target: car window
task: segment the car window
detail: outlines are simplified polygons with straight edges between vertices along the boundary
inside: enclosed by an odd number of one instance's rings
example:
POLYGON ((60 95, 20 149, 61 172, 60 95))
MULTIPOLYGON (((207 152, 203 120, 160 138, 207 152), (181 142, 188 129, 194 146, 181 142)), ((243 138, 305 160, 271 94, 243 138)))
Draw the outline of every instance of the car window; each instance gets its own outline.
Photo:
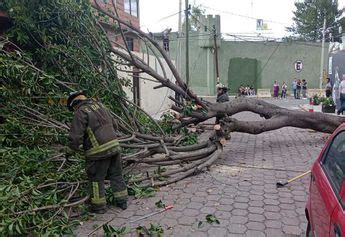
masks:
POLYGON ((339 194, 340 189, 343 179, 344 181, 345 175, 345 131, 342 131, 334 138, 324 156, 323 159, 322 165, 334 190, 336 194, 339 194))

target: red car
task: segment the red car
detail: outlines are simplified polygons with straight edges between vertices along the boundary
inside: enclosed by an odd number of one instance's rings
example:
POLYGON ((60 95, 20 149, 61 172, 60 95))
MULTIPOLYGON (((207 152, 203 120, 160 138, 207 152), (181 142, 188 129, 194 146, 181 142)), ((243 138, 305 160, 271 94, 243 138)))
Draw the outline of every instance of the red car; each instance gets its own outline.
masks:
POLYGON ((307 236, 322 237, 332 236, 336 237, 345 236, 345 123, 342 123, 330 137, 317 159, 312 167, 310 186, 309 190, 310 192, 305 211, 308 222, 307 232, 307 236))

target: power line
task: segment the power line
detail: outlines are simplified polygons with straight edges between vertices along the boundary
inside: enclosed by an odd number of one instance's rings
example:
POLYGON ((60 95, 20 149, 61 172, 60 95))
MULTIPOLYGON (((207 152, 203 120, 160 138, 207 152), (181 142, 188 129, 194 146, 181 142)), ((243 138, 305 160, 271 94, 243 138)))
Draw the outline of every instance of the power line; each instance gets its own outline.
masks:
MULTIPOLYGON (((182 12, 183 11, 179 11, 175 13, 174 13, 160 19, 153 23, 153 24, 157 24, 158 23, 174 16, 182 12)), ((143 28, 147 26, 148 25, 141 25, 140 28, 143 28)))
POLYGON ((260 76, 267 65, 271 59, 274 54, 277 50, 279 48, 280 44, 278 44, 274 50, 272 52, 264 65, 261 69, 260 72, 258 72, 257 76, 260 76))
MULTIPOLYGON (((245 18, 250 19, 256 20, 259 19, 259 18, 257 18, 245 15, 235 13, 223 10, 221 10, 210 7, 203 5, 203 7, 207 9, 216 11, 224 13, 230 15, 241 17, 245 18)), ((265 20, 264 21, 273 23, 283 25, 285 26, 289 24, 287 23, 285 23, 271 20, 260 18, 261 19, 265 20)))

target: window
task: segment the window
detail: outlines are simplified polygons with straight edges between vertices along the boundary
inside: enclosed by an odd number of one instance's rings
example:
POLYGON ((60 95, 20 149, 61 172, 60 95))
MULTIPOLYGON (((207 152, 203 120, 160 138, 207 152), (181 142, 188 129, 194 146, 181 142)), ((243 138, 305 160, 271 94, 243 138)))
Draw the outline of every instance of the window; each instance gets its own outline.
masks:
MULTIPOLYGON (((133 101, 136 105, 140 106, 140 86, 139 77, 139 73, 135 72, 134 74, 133 72, 133 101)), ((134 72, 135 71, 139 69, 134 68, 134 72)))
POLYGON ((134 42, 133 38, 127 37, 126 38, 126 42, 128 47, 130 51, 133 51, 134 47, 134 42))
POLYGON ((323 168, 336 194, 339 194, 340 189, 343 181, 345 177, 345 131, 342 131, 334 138, 325 154, 323 158, 322 165, 323 168))
POLYGON ((124 8, 125 12, 130 14, 131 13, 130 8, 130 0, 125 0, 124 3, 124 8))
POLYGON ((126 13, 128 13, 133 16, 138 17, 138 0, 125 0, 124 3, 124 8, 126 13))

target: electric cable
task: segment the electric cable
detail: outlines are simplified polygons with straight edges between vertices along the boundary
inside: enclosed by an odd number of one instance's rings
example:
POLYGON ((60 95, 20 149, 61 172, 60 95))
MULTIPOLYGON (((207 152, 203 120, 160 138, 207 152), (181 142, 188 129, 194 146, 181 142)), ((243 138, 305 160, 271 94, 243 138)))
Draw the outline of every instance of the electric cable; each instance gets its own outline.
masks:
MULTIPOLYGON (((184 11, 182 10, 180 11, 179 11, 175 13, 169 15, 160 19, 153 23, 153 24, 157 24, 158 23, 174 16, 184 11)), ((147 24, 145 25, 140 25, 140 28, 144 28, 148 25, 147 24)))
POLYGON ((260 18, 253 17, 245 15, 235 13, 223 10, 221 10, 210 7, 203 5, 203 7, 207 9, 216 11, 231 15, 245 18, 249 19, 258 20, 256 19, 261 19, 267 22, 269 22, 277 24, 283 25, 285 26, 290 24, 286 23, 271 20, 260 18))

